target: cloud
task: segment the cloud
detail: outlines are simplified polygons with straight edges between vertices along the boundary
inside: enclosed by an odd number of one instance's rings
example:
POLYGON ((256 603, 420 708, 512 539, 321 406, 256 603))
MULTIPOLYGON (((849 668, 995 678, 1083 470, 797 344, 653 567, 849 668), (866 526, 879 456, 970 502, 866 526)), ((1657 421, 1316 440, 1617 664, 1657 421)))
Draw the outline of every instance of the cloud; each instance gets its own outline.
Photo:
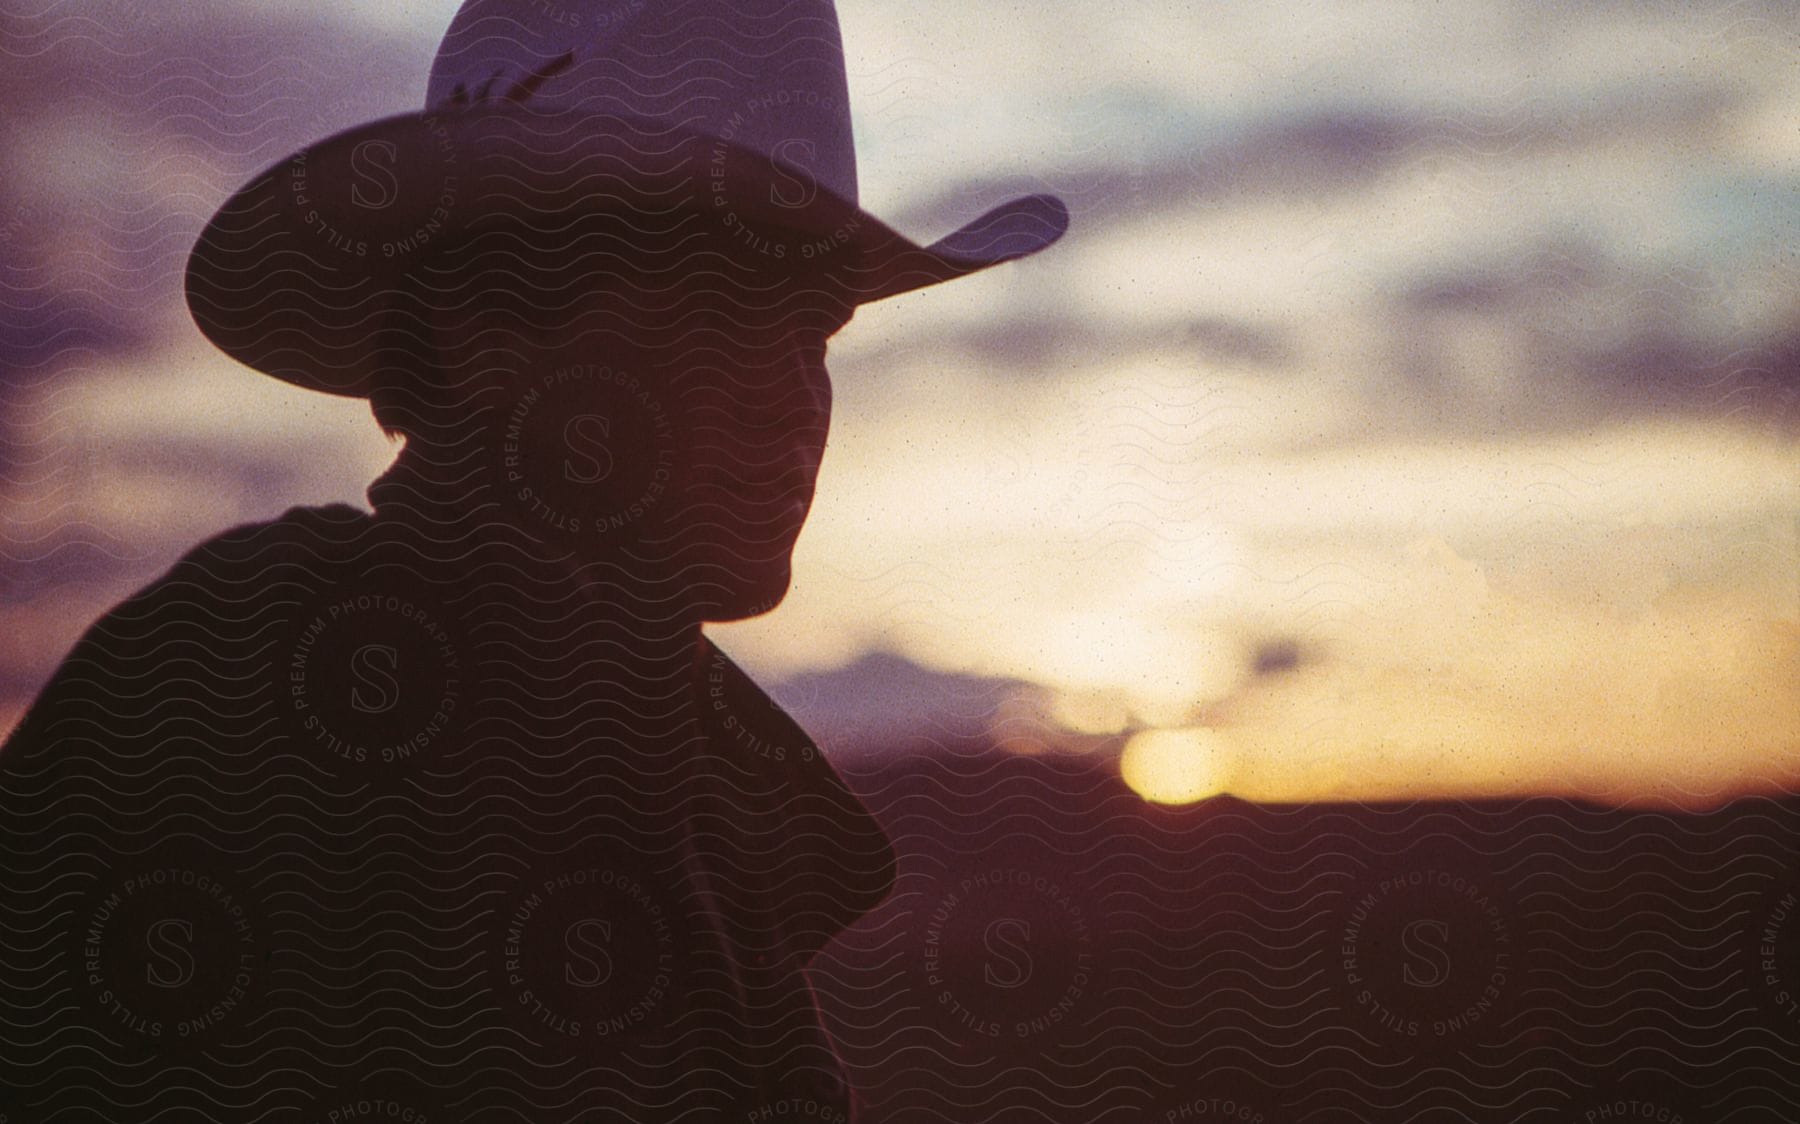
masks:
MULTIPOLYGON (((1357 627, 1337 630, 1331 660, 1258 684, 1230 703, 1220 730, 1239 754, 1233 792, 1257 800, 1294 792, 1348 799, 1393 799, 1455 791, 1466 795, 1555 791, 1607 799, 1655 798, 1683 804, 1711 804, 1737 790, 1781 791, 1800 781, 1800 744, 1791 718, 1800 703, 1800 620, 1769 616, 1768 588, 1676 580, 1585 605, 1565 595, 1560 581, 1524 582, 1514 571, 1503 581, 1441 539, 1422 539, 1369 564, 1386 591, 1359 603, 1357 627)), ((1641 531, 1620 545, 1661 547, 1661 536, 1641 531)))
MULTIPOLYGON (((126 0, 102 5, 54 4, 0 14, 0 96, 8 108, 0 139, 0 558, 0 627, 22 641, 0 680, 0 711, 16 711, 88 621, 198 541, 239 521, 271 515, 296 501, 358 494, 310 459, 323 450, 357 444, 342 412, 291 400, 274 409, 271 389, 200 342, 181 300, 181 277, 189 248, 208 215, 249 175, 305 141, 418 98, 429 51, 408 66, 387 43, 321 20, 212 0, 171 6, 126 0)), ((374 462, 365 449, 328 464, 343 470, 374 462)))
POLYGON ((303 16, 249 13, 240 5, 211 0, 171 7, 126 0, 105 5, 53 5, 32 16, 8 13, 0 93, 8 108, 7 127, 0 131, 0 242, 5 250, 0 278, 0 315, 6 325, 3 381, 15 383, 38 368, 76 365, 82 347, 103 353, 133 347, 187 320, 180 301, 182 267, 199 228, 231 190, 257 170, 305 142, 419 98, 429 57, 398 65, 385 44, 303 16))
POLYGON ((1022 680, 937 673, 891 652, 871 652, 840 668, 803 672, 783 679, 771 689, 771 696, 799 722, 827 753, 850 755, 887 752, 923 745, 983 745, 1009 697, 1030 687, 1022 680))
MULTIPOLYGON (((935 0, 905 9, 849 0, 842 5, 866 203, 903 229, 935 236, 1017 191, 1057 190, 1076 215, 1069 238, 1045 255, 864 309, 833 348, 840 414, 791 603, 728 643, 840 746, 894 737, 909 719, 956 729, 983 707, 1012 722, 1023 683, 1097 730, 1124 714, 1237 724, 1265 794, 1335 791, 1322 759, 1369 777, 1428 775, 1470 791, 1504 776, 1610 786, 1636 763, 1700 785, 1746 775, 1746 758, 1725 746, 1714 774, 1682 773, 1670 745, 1715 746, 1687 714, 1713 713, 1739 746, 1792 744, 1779 712, 1793 599, 1792 452, 1800 326, 1789 234, 1797 199, 1790 21, 1777 6, 1366 4, 1349 7, 1050 2, 1032 12, 935 0), (1616 747, 1582 776, 1554 770, 1572 730, 1616 747)), ((295 503, 354 499, 390 453, 357 403, 325 402, 237 369, 198 338, 180 301, 180 267, 201 223, 243 179, 307 141, 420 100, 433 45, 454 3, 289 9, 221 0, 172 6, 130 2, 1 14, 0 212, 4 622, 31 653, 0 670, 0 694, 22 698, 87 620, 201 537, 295 503)))

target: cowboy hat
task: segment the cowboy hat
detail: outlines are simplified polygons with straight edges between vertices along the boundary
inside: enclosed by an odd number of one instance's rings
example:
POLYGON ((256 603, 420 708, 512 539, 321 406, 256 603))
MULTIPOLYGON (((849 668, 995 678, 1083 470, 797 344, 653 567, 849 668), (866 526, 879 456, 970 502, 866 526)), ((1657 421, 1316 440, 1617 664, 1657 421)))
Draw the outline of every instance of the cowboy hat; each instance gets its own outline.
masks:
POLYGON ((341 395, 368 396, 377 372, 376 337, 404 294, 444 284, 456 271, 454 252, 505 226, 565 240, 584 217, 608 216, 628 227, 694 233, 779 270, 828 279, 834 290, 858 305, 951 279, 1042 250, 1067 230, 1068 211, 1053 195, 1029 195, 1001 205, 936 242, 922 246, 859 207, 843 51, 831 0, 466 0, 450 25, 433 64, 424 110, 366 123, 321 140, 271 166, 235 193, 210 220, 189 256, 185 283, 188 306, 203 334, 235 359, 297 385, 341 395))

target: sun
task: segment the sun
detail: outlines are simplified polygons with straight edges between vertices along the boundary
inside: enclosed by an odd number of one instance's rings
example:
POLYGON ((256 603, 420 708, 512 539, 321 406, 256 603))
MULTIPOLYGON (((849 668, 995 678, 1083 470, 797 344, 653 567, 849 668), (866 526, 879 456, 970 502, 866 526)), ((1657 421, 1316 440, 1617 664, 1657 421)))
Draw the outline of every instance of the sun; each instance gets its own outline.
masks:
POLYGON ((1145 730, 1133 736, 1122 752, 1119 769, 1126 783, 1143 798, 1154 803, 1183 804, 1225 793, 1230 779, 1232 754, 1226 737, 1217 730, 1198 727, 1145 730))

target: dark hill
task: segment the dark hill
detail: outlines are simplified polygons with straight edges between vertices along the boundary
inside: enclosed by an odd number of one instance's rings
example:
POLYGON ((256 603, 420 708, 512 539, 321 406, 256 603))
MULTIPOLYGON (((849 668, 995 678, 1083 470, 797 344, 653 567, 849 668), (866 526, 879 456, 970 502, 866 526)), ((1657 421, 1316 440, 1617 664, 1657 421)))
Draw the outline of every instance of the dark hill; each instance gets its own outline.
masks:
POLYGON ((849 771, 849 778, 893 836, 903 859, 897 893, 815 962, 814 977, 842 1050, 862 1083, 871 1121, 1589 1121, 1764 1121, 1800 1118, 1800 799, 1746 799, 1704 814, 1614 809, 1558 800, 1262 807, 1224 798, 1176 810, 1144 805, 1102 760, 967 754, 906 754, 849 771))

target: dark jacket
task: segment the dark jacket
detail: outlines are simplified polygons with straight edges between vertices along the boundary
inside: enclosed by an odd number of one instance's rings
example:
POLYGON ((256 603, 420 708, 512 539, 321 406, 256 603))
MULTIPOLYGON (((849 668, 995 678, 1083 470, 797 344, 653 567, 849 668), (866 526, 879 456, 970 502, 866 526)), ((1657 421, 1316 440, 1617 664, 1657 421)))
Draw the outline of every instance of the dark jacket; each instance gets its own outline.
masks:
POLYGON ((730 1119, 783 1099, 814 1098, 825 1121, 849 1108, 800 967, 890 891, 894 859, 885 835, 797 725, 708 640, 689 676, 643 679, 621 634, 591 625, 592 596, 526 558, 486 549, 434 560, 366 514, 338 504, 231 531, 199 547, 87 631, 0 753, 0 1064, 11 1122, 81 1107, 119 1121, 203 1111, 210 1120, 324 1120, 340 1104, 409 1106, 418 1119, 730 1119))

